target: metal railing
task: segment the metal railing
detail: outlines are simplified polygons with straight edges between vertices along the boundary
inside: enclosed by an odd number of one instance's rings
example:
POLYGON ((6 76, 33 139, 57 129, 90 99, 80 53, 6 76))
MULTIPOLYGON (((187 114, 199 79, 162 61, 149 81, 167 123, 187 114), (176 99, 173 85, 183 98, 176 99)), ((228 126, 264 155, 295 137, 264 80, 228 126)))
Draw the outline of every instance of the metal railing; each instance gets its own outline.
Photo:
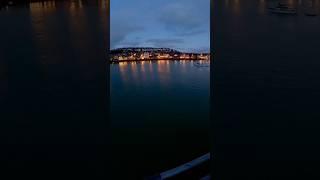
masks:
MULTIPOLYGON (((172 169, 170 169, 155 175, 150 177, 147 177, 146 180, 163 180, 174 177, 175 176, 192 169, 193 168, 202 164, 209 161, 210 159, 210 153, 208 153, 206 154, 201 156, 189 162, 183 164, 172 169)), ((202 178, 203 179, 210 179, 210 176, 208 175, 202 178)))

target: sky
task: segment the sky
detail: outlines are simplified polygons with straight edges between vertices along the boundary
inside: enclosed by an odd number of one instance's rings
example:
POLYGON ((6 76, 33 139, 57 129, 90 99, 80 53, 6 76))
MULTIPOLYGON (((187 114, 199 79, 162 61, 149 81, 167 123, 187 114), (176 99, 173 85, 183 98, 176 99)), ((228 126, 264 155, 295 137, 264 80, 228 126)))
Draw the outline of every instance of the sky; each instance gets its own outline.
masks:
POLYGON ((114 1, 111 1, 111 15, 111 48, 130 47, 161 47, 172 48, 183 51, 204 52, 209 52, 210 46, 210 0, 118 0, 114 1))

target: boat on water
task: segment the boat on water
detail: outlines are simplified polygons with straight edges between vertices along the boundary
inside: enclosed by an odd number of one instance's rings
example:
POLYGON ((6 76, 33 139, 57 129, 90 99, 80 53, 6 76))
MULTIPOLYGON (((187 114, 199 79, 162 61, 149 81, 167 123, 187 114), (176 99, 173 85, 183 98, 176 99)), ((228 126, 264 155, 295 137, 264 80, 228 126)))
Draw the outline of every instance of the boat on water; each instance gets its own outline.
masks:
POLYGON ((269 7, 269 11, 272 13, 279 14, 286 14, 293 15, 297 14, 297 9, 295 8, 289 7, 288 5, 281 3, 277 3, 279 4, 275 7, 269 7))
POLYGON ((195 63, 194 61, 194 66, 199 67, 210 67, 210 61, 196 61, 195 63))

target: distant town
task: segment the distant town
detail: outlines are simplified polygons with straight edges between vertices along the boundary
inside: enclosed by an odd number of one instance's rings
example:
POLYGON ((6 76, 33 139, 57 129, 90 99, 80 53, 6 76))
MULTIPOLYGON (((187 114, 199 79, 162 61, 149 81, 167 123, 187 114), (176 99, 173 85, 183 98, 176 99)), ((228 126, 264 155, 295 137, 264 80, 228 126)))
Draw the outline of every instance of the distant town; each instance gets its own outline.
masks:
POLYGON ((156 48, 146 47, 142 47, 140 48, 120 48, 111 50, 110 55, 111 55, 110 60, 112 62, 134 61, 158 60, 209 60, 210 58, 210 54, 208 53, 191 53, 181 52, 173 49, 167 48, 156 48))

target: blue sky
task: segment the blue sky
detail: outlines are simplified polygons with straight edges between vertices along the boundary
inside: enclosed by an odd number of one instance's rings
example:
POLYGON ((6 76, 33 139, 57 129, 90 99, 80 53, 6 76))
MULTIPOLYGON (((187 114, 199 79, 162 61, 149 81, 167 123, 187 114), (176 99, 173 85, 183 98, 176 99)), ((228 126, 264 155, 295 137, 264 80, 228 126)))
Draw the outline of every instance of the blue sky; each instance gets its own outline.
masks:
POLYGON ((165 47, 174 48, 180 50, 194 51, 209 52, 210 46, 210 0, 111 0, 111 48, 115 48, 133 46, 165 47))

